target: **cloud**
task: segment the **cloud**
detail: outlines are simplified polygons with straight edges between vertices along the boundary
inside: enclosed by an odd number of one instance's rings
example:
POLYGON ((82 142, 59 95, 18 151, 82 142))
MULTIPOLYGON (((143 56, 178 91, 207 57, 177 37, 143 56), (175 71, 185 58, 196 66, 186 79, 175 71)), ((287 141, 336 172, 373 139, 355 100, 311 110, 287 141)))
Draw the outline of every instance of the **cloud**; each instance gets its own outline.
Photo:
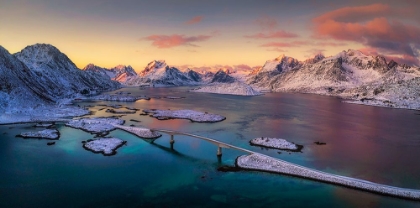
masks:
POLYGON ((261 29, 266 30, 271 30, 275 29, 278 25, 278 24, 277 20, 268 16, 263 16, 254 21, 261 29))
POLYGON ((305 55, 304 57, 308 58, 312 58, 316 55, 320 54, 324 55, 324 52, 327 50, 323 49, 314 48, 304 51, 305 55))
POLYGON ((417 65, 418 67, 419 60, 416 58, 412 56, 404 55, 399 56, 397 55, 384 55, 379 53, 377 49, 369 47, 365 47, 367 48, 363 48, 357 49, 366 55, 375 56, 376 56, 380 55, 385 57, 388 62, 392 60, 400 64, 406 64, 412 66, 417 65))
POLYGON ((389 6, 385 4, 373 4, 366 6, 350 7, 346 7, 331 11, 321 15, 313 19, 314 22, 321 23, 331 20, 334 20, 338 22, 359 22, 372 19, 379 16, 383 16, 388 15, 392 12, 389 6))
POLYGON ((240 65, 234 65, 233 68, 239 71, 251 71, 253 70, 252 67, 248 66, 250 65, 242 64, 238 64, 240 65))
POLYGON ((180 46, 190 46, 199 47, 193 43, 197 42, 200 42, 205 41, 211 38, 213 36, 209 35, 188 36, 184 35, 175 34, 173 35, 151 35, 141 39, 144 39, 142 40, 152 41, 152 45, 157 47, 158 48, 170 48, 180 46))
POLYGON ((408 10, 391 8, 387 5, 383 4, 372 4, 372 5, 353 7, 347 7, 328 12, 313 19, 314 27, 314 33, 315 37, 328 38, 344 41, 352 41, 363 44, 368 47, 373 48, 378 52, 388 56, 405 57, 409 58, 410 60, 419 59, 418 51, 420 47, 420 27, 417 25, 412 25, 398 21, 412 16, 404 15, 404 11, 410 11, 408 10))
POLYGON ((202 21, 203 17, 204 16, 196 16, 187 21, 185 23, 190 25, 200 23, 202 21))
POLYGON ((253 35, 249 35, 243 36, 247 38, 261 39, 278 38, 292 38, 299 37, 297 34, 289 32, 287 32, 283 30, 279 30, 277 31, 265 33, 258 33, 253 35))

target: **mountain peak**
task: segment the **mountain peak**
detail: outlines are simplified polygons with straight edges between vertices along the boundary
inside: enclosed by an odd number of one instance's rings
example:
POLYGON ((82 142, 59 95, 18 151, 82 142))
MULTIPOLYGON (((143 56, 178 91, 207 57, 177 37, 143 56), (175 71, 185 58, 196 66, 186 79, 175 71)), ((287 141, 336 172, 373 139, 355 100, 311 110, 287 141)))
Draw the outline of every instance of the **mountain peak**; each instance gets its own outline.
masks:
POLYGON ((274 59, 276 61, 280 61, 286 58, 287 58, 289 57, 285 56, 285 54, 283 54, 274 59))

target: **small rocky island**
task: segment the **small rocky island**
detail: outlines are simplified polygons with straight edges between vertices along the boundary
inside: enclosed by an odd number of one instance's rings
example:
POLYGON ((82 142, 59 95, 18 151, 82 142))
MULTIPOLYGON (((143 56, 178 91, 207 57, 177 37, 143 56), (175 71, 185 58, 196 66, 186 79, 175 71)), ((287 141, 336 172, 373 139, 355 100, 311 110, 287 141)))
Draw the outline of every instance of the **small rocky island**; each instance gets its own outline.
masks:
POLYGON ((104 112, 116 114, 132 114, 136 113, 136 110, 132 110, 128 109, 127 110, 115 109, 108 109, 104 112))
POLYGON ((124 131, 128 132, 137 136, 141 138, 148 139, 155 139, 161 137, 162 135, 156 132, 154 132, 149 129, 137 127, 131 127, 120 125, 115 125, 115 127, 124 131))
POLYGON ((60 135, 59 131, 55 129, 47 129, 43 130, 34 132, 25 132, 18 135, 16 135, 16 137, 29 138, 47 139, 51 140, 55 140, 59 139, 60 135))
POLYGON ((98 139, 92 140, 84 143, 83 146, 86 149, 95 153, 101 153, 106 156, 115 155, 116 153, 116 149, 117 149, 126 143, 127 142, 117 138, 100 138, 98 139))
POLYGON ((271 148, 288 151, 299 152, 300 152, 303 147, 302 145, 298 145, 288 141, 284 139, 279 138, 259 137, 260 138, 255 138, 251 140, 250 139, 250 144, 255 146, 259 146, 264 147, 271 148))
POLYGON ((238 82, 234 82, 232 83, 215 83, 208 85, 199 87, 195 89, 190 90, 190 92, 201 92, 206 93, 225 94, 234 95, 247 96, 251 96, 262 95, 261 91, 256 90, 250 86, 244 83, 238 82))
POLYGON ((77 129, 81 129, 90 133, 96 133, 96 134, 110 131, 115 130, 115 126, 113 125, 120 125, 124 124, 124 120, 116 118, 111 117, 109 118, 83 118, 76 120, 72 120, 67 123, 66 126, 72 127, 77 129))
POLYGON ((134 102, 138 100, 150 100, 150 98, 149 97, 141 96, 134 96, 122 94, 117 94, 113 95, 107 94, 102 94, 97 96, 89 98, 89 99, 96 100, 110 101, 127 102, 134 102))
POLYGON ((188 119, 194 122, 211 123, 218 122, 222 121, 226 119, 226 117, 220 115, 208 113, 206 112, 202 112, 191 110, 160 110, 153 109, 149 110, 143 110, 143 112, 151 115, 151 116, 160 120, 177 119, 188 119))

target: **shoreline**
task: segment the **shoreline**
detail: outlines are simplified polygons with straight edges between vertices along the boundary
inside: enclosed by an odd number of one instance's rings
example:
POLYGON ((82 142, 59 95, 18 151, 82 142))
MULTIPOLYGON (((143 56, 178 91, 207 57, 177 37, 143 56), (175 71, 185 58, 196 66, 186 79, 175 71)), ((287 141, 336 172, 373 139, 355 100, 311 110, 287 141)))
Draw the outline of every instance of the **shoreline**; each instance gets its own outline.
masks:
POLYGON ((257 153, 257 154, 246 155, 238 156, 235 160, 235 166, 246 171, 252 171, 265 172, 283 175, 306 179, 323 183, 331 184, 356 190, 359 190, 376 194, 387 196, 415 201, 420 201, 420 190, 396 187, 382 184, 375 183, 365 180, 328 173, 305 167, 291 163, 275 158, 265 155, 257 153), (272 165, 269 167, 258 166, 242 161, 251 156, 260 157, 259 159, 269 162, 277 163, 277 165, 272 165), (304 173, 295 173, 292 171, 300 171, 304 173))

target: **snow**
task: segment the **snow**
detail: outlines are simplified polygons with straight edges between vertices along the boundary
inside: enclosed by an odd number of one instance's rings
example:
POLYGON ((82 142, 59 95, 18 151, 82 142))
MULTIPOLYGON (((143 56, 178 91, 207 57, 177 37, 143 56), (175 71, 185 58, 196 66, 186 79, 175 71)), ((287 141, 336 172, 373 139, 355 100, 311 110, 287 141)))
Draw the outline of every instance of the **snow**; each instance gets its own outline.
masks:
POLYGON ((247 96, 250 96, 261 95, 262 93, 254 89, 250 86, 244 83, 236 82, 232 83, 219 83, 211 84, 206 86, 202 86, 198 88, 189 91, 194 92, 203 92, 207 93, 226 94, 247 96))
POLYGON ((59 139, 60 135, 59 131, 55 129, 47 129, 43 130, 34 132, 25 132, 18 135, 17 136, 17 137, 30 138, 35 138, 46 139, 55 140, 59 139))
POLYGON ((124 120, 116 118, 80 118, 82 119, 73 120, 69 121, 66 125, 67 126, 75 128, 84 130, 88 132, 95 133, 109 132, 110 131, 115 130, 115 126, 113 125, 122 125, 124 122, 124 120))
POLYGON ((114 101, 125 102, 134 102, 138 100, 144 99, 145 100, 150 100, 150 98, 149 97, 141 96, 133 96, 122 94, 113 95, 107 94, 101 94, 103 95, 94 96, 96 97, 92 97, 89 99, 96 100, 114 101))
POLYGON ((117 128, 126 131, 135 135, 142 138, 149 139, 153 139, 161 137, 162 135, 156 132, 152 132, 151 130, 146 128, 132 127, 125 126, 119 125, 113 125, 117 128))
POLYGON ((66 122, 70 119, 68 117, 82 116, 89 114, 89 111, 87 110, 72 106, 42 106, 32 109, 23 109, 17 107, 11 110, 6 111, 0 115, 0 124, 28 123, 51 122, 66 122))
POLYGON ((342 176, 336 175, 315 170, 290 163, 264 155, 255 153, 255 154, 239 156, 236 161, 236 165, 241 168, 251 170, 255 170, 271 172, 295 176, 314 180, 324 182, 335 184, 381 194, 416 200, 420 200, 420 190, 409 189, 396 187, 373 183, 368 181, 342 176))
POLYGON ((105 111, 109 113, 120 114, 132 114, 136 113, 136 110, 124 110, 112 109, 108 109, 105 111))
POLYGON ((316 61, 309 61, 296 63, 295 59, 284 56, 267 62, 261 70, 252 72, 247 78, 247 82, 255 89, 263 91, 311 93, 338 97, 351 100, 349 102, 361 104, 399 108, 420 109, 418 87, 419 81, 415 80, 420 77, 420 70, 419 68, 396 64, 393 62, 387 62, 384 57, 378 56, 373 57, 365 55, 359 51, 355 50, 349 50, 341 52, 334 56, 325 58, 319 57, 315 57, 316 61), (374 89, 384 89, 384 92, 377 94, 374 89), (265 72, 277 72, 275 73, 263 73, 265 72))
POLYGON ((207 113, 208 112, 202 112, 191 110, 156 110, 152 109, 154 110, 143 110, 143 112, 151 114, 153 118, 154 117, 160 120, 173 119, 188 119, 194 122, 206 122, 210 123, 215 122, 219 122, 225 120, 226 118, 220 115, 207 113))
POLYGON ((100 138, 84 143, 83 146, 84 148, 96 153, 101 153, 106 156, 115 155, 116 153, 116 149, 117 149, 126 143, 127 142, 117 138, 100 138))
POLYGON ((250 139, 250 144, 260 146, 266 147, 279 149, 282 150, 287 150, 296 151, 300 149, 297 145, 284 139, 279 138, 259 137, 260 138, 255 138, 251 140, 250 139))
MULTIPOLYGON (((149 63, 144 70, 140 72, 137 76, 132 78, 123 83, 129 86, 146 86, 157 87, 178 86, 186 86, 197 85, 202 84, 194 78, 190 72, 180 72, 177 68, 173 67, 169 67, 164 60, 156 60, 149 63)), ((193 73, 197 76, 200 75, 197 73, 193 73)))
POLYGON ((183 99, 186 97, 172 96, 166 96, 163 98, 170 99, 183 99))

